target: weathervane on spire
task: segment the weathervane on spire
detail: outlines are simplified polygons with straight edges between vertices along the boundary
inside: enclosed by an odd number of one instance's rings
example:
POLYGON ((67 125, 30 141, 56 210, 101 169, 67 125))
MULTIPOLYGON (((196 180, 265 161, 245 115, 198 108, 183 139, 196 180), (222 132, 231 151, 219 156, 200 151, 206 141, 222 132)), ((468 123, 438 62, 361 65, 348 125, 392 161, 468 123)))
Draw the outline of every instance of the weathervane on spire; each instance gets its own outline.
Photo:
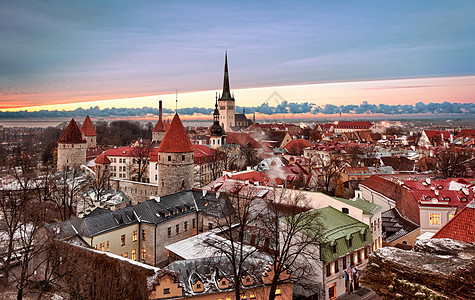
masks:
POLYGON ((175 113, 177 113, 177 106, 178 100, 177 93, 177 89, 176 91, 176 108, 175 113))

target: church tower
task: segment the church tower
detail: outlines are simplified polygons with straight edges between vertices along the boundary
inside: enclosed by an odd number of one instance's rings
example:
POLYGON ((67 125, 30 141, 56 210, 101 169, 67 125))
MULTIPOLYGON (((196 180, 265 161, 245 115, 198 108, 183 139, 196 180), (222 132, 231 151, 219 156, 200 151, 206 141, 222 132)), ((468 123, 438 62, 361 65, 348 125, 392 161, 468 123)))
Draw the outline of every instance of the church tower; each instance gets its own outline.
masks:
POLYGON ((82 134, 77 124, 73 118, 66 128, 58 141, 58 149, 57 170, 61 171, 65 169, 71 170, 72 169, 86 164, 86 140, 83 139, 82 134))
POLYGON ((96 147, 96 138, 97 134, 91 120, 90 119, 88 115, 87 115, 85 120, 81 127, 82 138, 86 140, 86 147, 88 148, 92 148, 96 147))
POLYGON ((213 115, 213 124, 209 129, 210 134, 209 137, 209 142, 210 146, 214 149, 222 147, 225 143, 226 139, 225 132, 224 130, 219 123, 220 121, 220 114, 219 114, 217 97, 216 95, 215 109, 213 115))
POLYGON ((180 191, 192 189, 193 185, 194 148, 178 115, 179 114, 175 114, 170 126, 165 135, 158 149, 158 196, 164 196, 180 192, 180 191))
POLYGON ((223 86, 223 90, 222 94, 218 100, 220 120, 221 125, 226 132, 232 132, 231 127, 235 127, 235 99, 231 95, 229 81, 228 67, 227 58, 227 51, 225 57, 224 79, 223 86))

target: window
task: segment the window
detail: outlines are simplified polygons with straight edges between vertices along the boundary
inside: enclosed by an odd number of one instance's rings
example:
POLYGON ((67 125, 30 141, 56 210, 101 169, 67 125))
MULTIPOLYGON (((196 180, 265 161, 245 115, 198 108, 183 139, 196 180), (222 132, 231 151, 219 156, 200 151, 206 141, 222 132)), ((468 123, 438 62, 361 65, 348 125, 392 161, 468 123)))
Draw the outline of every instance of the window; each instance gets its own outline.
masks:
POLYGON ((128 258, 128 252, 125 252, 123 256, 124 258, 128 258))
POLYGON ((334 245, 332 245, 332 253, 335 254, 337 253, 337 248, 336 244, 334 245))
POLYGON ((351 236, 348 241, 348 244, 350 248, 353 247, 353 239, 351 236))
POLYGON ((366 242, 367 238, 366 234, 367 236, 366 232, 362 234, 363 243, 364 242, 366 242))
POLYGON ((256 299, 256 298, 255 294, 251 294, 250 297, 250 299, 256 299))
POLYGON ((146 230, 142 230, 142 240, 144 240, 145 242, 146 238, 146 230))
POLYGON ((281 295, 281 289, 276 289, 275 294, 277 295, 281 295))
POLYGON ((196 228, 196 220, 194 219, 192 219, 192 228, 196 228))
POLYGON ((330 262, 328 265, 327 263, 326 270, 326 275, 327 277, 331 276, 331 267, 330 262))
POLYGON ((137 231, 133 231, 133 240, 134 242, 137 241, 137 231))
POLYGON ((339 271, 339 260, 337 259, 334 263, 335 272, 338 273, 339 271))
POLYGON ((172 237, 171 236, 171 227, 168 227, 167 232, 168 238, 172 237))
POLYGON ((123 235, 121 235, 121 246, 124 246, 125 244, 125 234, 123 235))
POLYGON ((142 255, 141 259, 144 260, 146 259, 146 250, 147 249, 143 248, 142 249, 141 255, 142 255))
POLYGON ((109 252, 110 250, 109 245, 109 241, 107 241, 106 246, 106 251, 109 252))
POLYGON ((349 208, 342 208, 342 212, 346 214, 349 214, 349 208))
POLYGON ((212 230, 213 229, 213 225, 210 221, 210 223, 208 223, 208 230, 212 230))
POLYGON ((182 155, 182 161, 186 160, 185 159, 185 155, 182 155))
POLYGON ((177 224, 176 227, 176 233, 178 236, 179 232, 179 224, 177 224))
POLYGON ((136 258, 136 251, 134 248, 132 251, 132 260, 134 260, 135 262, 136 258))
POLYGON ((188 229, 188 223, 186 220, 184 223, 184 231, 187 231, 188 229))
POLYGON ((451 220, 455 215, 456 214, 450 213, 449 216, 449 220, 451 220))
POLYGON ((429 224, 432 225, 440 225, 440 213, 430 213, 429 220, 429 224))
POLYGON ((200 289, 201 287, 201 283, 198 283, 196 286, 197 289, 200 289))
POLYGON ((168 161, 171 161, 171 156, 169 154, 168 159, 168 161))
POLYGON ((100 243, 100 250, 103 251, 104 251, 104 243, 100 243))
POLYGON ((226 284, 226 280, 223 279, 221 282, 221 286, 225 286, 226 284))
POLYGON ((170 294, 170 289, 168 288, 164 288, 163 293, 164 294, 170 294))
POLYGON ((343 260, 343 269, 346 269, 347 265, 347 263, 346 256, 344 256, 342 260, 343 260))
POLYGON ((336 285, 335 283, 330 286, 328 291, 329 295, 329 299, 335 299, 337 297, 336 292, 336 285))

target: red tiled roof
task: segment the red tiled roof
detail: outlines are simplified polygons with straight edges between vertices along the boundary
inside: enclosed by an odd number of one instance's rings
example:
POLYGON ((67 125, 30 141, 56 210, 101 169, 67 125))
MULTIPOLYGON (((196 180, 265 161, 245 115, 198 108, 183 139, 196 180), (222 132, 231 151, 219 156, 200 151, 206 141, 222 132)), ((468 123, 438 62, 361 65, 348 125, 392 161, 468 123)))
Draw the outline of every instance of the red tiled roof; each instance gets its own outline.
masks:
POLYGON ((247 133, 243 132, 228 132, 226 135, 226 143, 229 144, 236 144, 245 147, 249 145, 252 148, 262 148, 262 145, 247 133))
POLYGON ((158 152, 173 153, 190 152, 194 151, 192 144, 180 119, 176 113, 171 123, 170 127, 167 131, 158 149, 158 152))
POLYGON ((88 115, 86 118, 80 129, 82 133, 84 133, 85 136, 97 136, 97 134, 93 125, 88 115))
POLYGON ((110 164, 111 162, 110 160, 106 155, 102 154, 100 155, 95 159, 95 163, 98 164, 110 164))
POLYGON ((302 150, 305 148, 314 146, 311 143, 306 140, 301 139, 297 139, 289 142, 284 148, 289 152, 294 149, 298 149, 298 151, 302 150))
MULTIPOLYGON (((133 157, 134 155, 134 147, 124 146, 120 147, 119 147, 105 151, 104 154, 105 155, 109 157, 115 156, 116 157, 133 157)), ((157 155, 157 148, 152 148, 150 154, 152 158, 157 155)))
POLYGON ((207 162, 211 159, 219 160, 224 159, 225 154, 224 152, 213 149, 205 145, 192 144, 192 145, 194 149, 194 163, 197 164, 201 164, 207 162))
POLYGON ((86 141, 82 138, 82 134, 77 124, 73 118, 66 128, 61 136, 58 141, 58 143, 86 143, 86 141))
POLYGON ((426 135, 429 139, 438 138, 440 139, 443 135, 443 139, 446 140, 450 139, 450 133, 446 131, 432 130, 424 130, 424 131, 426 135))
POLYGON ((438 231, 432 238, 449 238, 454 240, 467 242, 471 243, 475 243, 475 203, 472 201, 457 214, 438 231))
POLYGON ((337 121, 335 125, 335 128, 346 129, 369 129, 372 125, 372 123, 368 121, 337 121))
POLYGON ((462 137, 475 137, 475 129, 462 129, 456 136, 457 138, 462 137))
POLYGON ((153 132, 164 132, 167 130, 165 130, 163 122, 160 119, 156 124, 152 131, 153 132))

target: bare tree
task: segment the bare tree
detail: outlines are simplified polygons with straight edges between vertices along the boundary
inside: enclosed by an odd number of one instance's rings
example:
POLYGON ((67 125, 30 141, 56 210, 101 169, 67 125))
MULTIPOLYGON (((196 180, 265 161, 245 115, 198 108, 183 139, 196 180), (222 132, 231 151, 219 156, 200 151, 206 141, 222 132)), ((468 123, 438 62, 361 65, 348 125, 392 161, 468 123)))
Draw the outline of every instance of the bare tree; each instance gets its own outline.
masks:
POLYGON ((3 284, 8 286, 11 266, 17 247, 18 233, 22 225, 25 210, 29 202, 33 200, 35 185, 35 170, 33 161, 29 157, 19 156, 15 156, 9 165, 9 172, 12 176, 10 181, 3 183, 2 190, 0 190, 0 217, 1 221, 0 230, 6 241, 2 241, 2 252, 5 254, 2 256, 3 274, 3 284))
POLYGON ((219 210, 221 211, 220 218, 216 218, 215 222, 215 226, 219 232, 220 238, 210 237, 203 240, 204 244, 214 250, 218 254, 224 256, 230 265, 233 279, 232 284, 236 299, 241 299, 243 289, 243 285, 241 279, 244 272, 244 266, 248 260, 258 249, 246 246, 244 242, 245 234, 253 220, 254 214, 251 208, 251 202, 250 198, 241 196, 239 192, 239 188, 236 188, 236 192, 226 195, 225 200, 219 204, 219 210))
POLYGON ((276 290, 279 285, 291 282, 300 286, 304 289, 315 293, 321 288, 309 279, 313 278, 316 267, 320 260, 319 253, 319 248, 322 225, 318 218, 318 213, 315 211, 308 213, 311 208, 308 201, 303 194, 294 190, 280 189, 274 191, 274 200, 266 202, 266 209, 260 211, 257 223, 261 225, 264 231, 263 235, 270 241, 264 243, 270 246, 263 249, 271 258, 272 267, 270 288, 268 299, 274 300, 276 296, 276 290))
POLYGON ((451 148, 440 151, 436 156, 437 162, 437 169, 443 178, 456 177, 461 177, 465 176, 468 165, 469 167, 470 156, 464 151, 455 147, 451 147, 451 148))
POLYGON ((336 184, 339 178, 340 174, 340 172, 344 163, 344 161, 337 155, 332 155, 329 162, 326 163, 321 169, 323 177, 323 184, 324 190, 326 193, 330 193, 330 189, 332 184, 336 184))
POLYGON ((51 181, 50 192, 50 197, 49 201, 54 205, 55 212, 59 214, 59 218, 63 221, 69 219, 76 211, 80 197, 79 196, 84 190, 88 183, 87 178, 83 178, 80 169, 74 169, 71 171, 64 170, 56 173, 53 181, 51 181))
POLYGON ((132 168, 131 173, 135 180, 140 182, 144 182, 147 172, 150 158, 152 150, 151 143, 147 141, 137 141, 131 153, 133 157, 133 162, 131 168, 132 168))

